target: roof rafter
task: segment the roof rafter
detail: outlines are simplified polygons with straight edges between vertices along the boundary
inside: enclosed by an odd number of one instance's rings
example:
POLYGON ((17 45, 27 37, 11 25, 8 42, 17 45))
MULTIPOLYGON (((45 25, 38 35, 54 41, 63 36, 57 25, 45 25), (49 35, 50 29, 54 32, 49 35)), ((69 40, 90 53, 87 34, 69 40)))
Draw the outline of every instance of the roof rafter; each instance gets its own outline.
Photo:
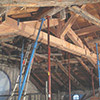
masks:
POLYGON ((87 35, 93 32, 100 31, 100 28, 99 27, 95 25, 92 25, 90 26, 76 30, 75 29, 75 33, 79 36, 87 35))
MULTIPOLYGON (((83 43, 80 38, 76 35, 74 31, 70 28, 67 34, 70 39, 77 45, 83 48, 85 48, 89 53, 90 51, 83 43)), ((91 63, 94 67, 96 67, 96 63, 95 59, 89 58, 87 58, 91 63)))
POLYGON ((100 27, 100 20, 92 15, 88 13, 88 12, 83 10, 77 6, 73 6, 68 8, 70 9, 70 10, 77 14, 78 14, 90 22, 100 27))
POLYGON ((41 0, 35 1, 37 0, 26 1, 28 0, 22 1, 24 0, 20 0, 20 2, 19 2, 16 0, 17 3, 15 3, 15 0, 12 2, 11 3, 7 2, 7 0, 2 1, 4 2, 0 2, 1 6, 2 7, 13 6, 17 6, 24 7, 22 6, 26 7, 24 6, 29 7, 46 7, 59 6, 63 6, 61 7, 67 6, 76 5, 80 5, 90 3, 96 3, 100 2, 100 0, 83 0, 85 1, 81 0, 66 0, 68 1, 64 0, 59 1, 55 0, 57 1, 53 0, 49 0, 49 2, 47 1, 42 0, 41 2, 41 0))
MULTIPOLYGON (((64 37, 68 31, 72 26, 76 20, 79 16, 78 14, 72 14, 71 16, 66 23, 61 32, 60 38, 61 37, 63 40, 64 38, 64 37)), ((80 8, 84 9, 86 6, 87 5, 84 5, 80 8)))

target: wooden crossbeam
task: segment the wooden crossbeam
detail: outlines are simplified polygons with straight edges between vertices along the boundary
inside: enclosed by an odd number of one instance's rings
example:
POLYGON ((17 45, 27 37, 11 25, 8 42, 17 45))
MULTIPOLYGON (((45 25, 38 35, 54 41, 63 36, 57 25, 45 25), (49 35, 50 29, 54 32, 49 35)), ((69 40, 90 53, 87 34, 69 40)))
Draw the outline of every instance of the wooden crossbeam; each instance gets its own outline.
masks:
MULTIPOLYGON (((92 53, 88 51, 86 50, 88 49, 82 48, 80 47, 72 44, 64 40, 58 38, 51 35, 50 36, 50 45, 52 46, 60 49, 71 53, 77 55, 89 58, 93 58, 95 61, 96 64, 96 54, 92 53)), ((38 31, 38 29, 33 28, 27 25, 24 26, 21 22, 19 26, 17 26, 17 21, 13 20, 15 21, 13 21, 10 20, 5 23, 8 25, 9 25, 14 28, 20 30, 18 31, 21 31, 16 34, 21 35, 31 39, 34 39, 35 41, 38 31)), ((39 37, 39 41, 45 44, 47 44, 47 33, 46 33, 42 31, 41 32, 39 37)))
POLYGON ((98 39, 95 39, 87 41, 89 44, 90 45, 91 44, 100 43, 100 38, 96 38, 98 39))
MULTIPOLYGON (((69 32, 68 35, 69 38, 77 45, 83 48, 85 48, 89 53, 90 51, 83 43, 80 38, 76 35, 74 31, 70 28, 68 32, 69 32)), ((87 58, 91 63, 95 68, 96 66, 96 60, 91 58, 87 58)))
MULTIPOLYGON (((76 20, 79 16, 78 14, 72 14, 71 16, 66 23, 62 30, 60 34, 61 34, 60 37, 60 38, 64 39, 64 37, 67 33, 68 31, 72 26, 76 20)), ((84 9, 86 6, 87 5, 84 5, 80 8, 84 9)))
POLYGON ((85 1, 81 0, 66 0, 68 1, 62 0, 59 1, 55 0, 51 0, 47 1, 47 0, 46 1, 42 0, 43 1, 39 0, 38 1, 34 0, 30 0, 32 1, 28 0, 30 1, 24 0, 25 1, 21 0, 20 1, 19 3, 17 0, 15 0, 11 3, 10 3, 5 0, 7 2, 0 2, 1 5, 0 6, 3 7, 11 6, 15 7, 13 6, 24 7, 22 6, 27 7, 46 7, 59 6, 63 7, 66 6, 76 5, 80 5, 90 3, 96 3, 100 2, 100 0, 83 0, 85 1))
POLYGON ((46 17, 47 15, 52 17, 54 15, 59 12, 63 9, 67 7, 55 7, 53 8, 52 8, 49 10, 45 12, 41 15, 40 14, 39 18, 46 17))
POLYGON ((37 8, 31 8, 33 7, 29 8, 25 8, 21 9, 23 8, 13 7, 15 8, 11 8, 7 13, 8 16, 16 15, 20 14, 31 13, 29 12, 34 12, 38 11, 39 8, 35 7, 37 8))
POLYGON ((15 35, 15 33, 17 33, 19 31, 13 28, 8 25, 5 25, 5 21, 4 23, 0 24, 0 36, 15 35))
POLYGON ((70 10, 77 14, 78 14, 87 20, 91 23, 92 23, 100 27, 100 20, 92 15, 88 13, 88 12, 83 10, 77 6, 71 6, 73 7, 69 7, 70 10))
POLYGON ((92 25, 90 26, 76 30, 75 29, 75 33, 79 36, 87 35, 94 32, 99 31, 100 31, 100 28, 99 27, 95 25, 92 25))

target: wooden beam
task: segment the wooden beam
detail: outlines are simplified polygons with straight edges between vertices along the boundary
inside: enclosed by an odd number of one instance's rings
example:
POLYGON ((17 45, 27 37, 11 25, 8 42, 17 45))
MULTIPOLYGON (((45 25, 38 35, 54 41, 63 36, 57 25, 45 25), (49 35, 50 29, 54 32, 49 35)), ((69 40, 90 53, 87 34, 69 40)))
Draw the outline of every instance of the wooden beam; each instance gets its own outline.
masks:
MULTIPOLYGON (((63 86, 63 84, 52 72, 51 76, 53 79, 54 80, 61 86, 63 86)), ((46 70, 44 66, 40 67, 48 74, 48 70, 46 70)))
POLYGON ((30 78, 31 82, 37 87, 37 90, 38 88, 40 92, 44 93, 45 91, 44 90, 40 85, 32 76, 31 74, 30 78))
POLYGON ((16 58, 10 55, 10 56, 0 54, 0 60, 4 60, 2 59, 7 60, 9 59, 15 61, 20 61, 20 59, 18 58, 16 58))
MULTIPOLYGON (((89 58, 93 58, 95 61, 96 64, 96 54, 92 53, 88 51, 87 50, 86 48, 82 48, 72 44, 64 40, 58 38, 51 35, 50 36, 50 45, 57 48, 71 53, 76 55, 83 56, 89 58)), ((17 21, 13 20, 15 21, 10 21, 10 20, 7 22, 5 23, 7 24, 14 28, 19 30, 20 31, 16 34, 24 36, 28 38, 33 39, 35 40, 38 32, 38 30, 30 27, 31 26, 25 25, 27 26, 22 26, 22 24, 21 22, 19 26, 17 26, 17 21)), ((47 44, 47 33, 46 33, 42 31, 41 32, 39 37, 39 41, 45 44, 47 44)))
POLYGON ((40 14, 39 18, 46 17, 47 15, 52 17, 54 15, 59 12, 63 9, 67 7, 55 7, 53 8, 52 8, 49 10, 45 12, 41 15, 40 14))
POLYGON ((92 15, 88 13, 88 12, 83 10, 77 6, 71 6, 73 7, 69 7, 70 10, 77 14, 78 14, 87 20, 91 23, 92 23, 100 27, 100 20, 92 15))
POLYGON ((100 38, 96 38, 98 39, 95 39, 87 41, 90 45, 91 44, 100 43, 100 38))
POLYGON ((38 11, 39 8, 31 8, 33 7, 29 8, 23 8, 23 9, 19 7, 20 8, 17 7, 12 8, 14 9, 11 8, 7 13, 8 16, 15 15, 23 14, 28 13, 34 12, 38 11))
MULTIPOLYGON (((32 28, 40 29, 38 28, 40 28, 40 24, 41 22, 37 20, 33 21, 29 21, 23 22, 22 23, 24 27, 27 25, 28 25, 32 28)), ((50 19, 50 27, 57 26, 59 23, 58 19, 56 18, 52 19, 50 19)), ((43 24, 42 29, 46 29, 47 27, 47 19, 43 24)), ((9 19, 8 18, 8 20, 9 20, 9 19)))
POLYGON ((80 38, 76 35, 74 31, 70 28, 68 31, 67 35, 72 41, 74 43, 78 46, 84 48, 84 45, 80 38))
POLYGON ((47 1, 42 1, 44 0, 40 1, 42 0, 35 1, 37 0, 28 0, 30 1, 24 0, 26 1, 20 0, 20 2, 19 2, 16 0, 15 0, 11 3, 7 2, 8 1, 4 2, 0 2, 1 6, 0 4, 1 7, 5 7, 10 6, 8 7, 12 6, 15 7, 13 6, 20 7, 18 6, 23 7, 23 6, 26 7, 46 7, 59 6, 64 7, 65 6, 78 5, 86 4, 91 3, 96 3, 100 2, 100 0, 83 0, 85 1, 81 0, 66 0, 68 1, 62 0, 59 1, 55 0, 57 1, 53 0, 49 0, 49 2, 47 1))
POLYGON ((0 24, 0 36, 15 35, 16 32, 17 34, 18 30, 13 28, 6 24, 5 25, 5 21, 4 23, 0 24))
POLYGON ((32 72, 34 76, 38 79, 43 86, 45 86, 45 82, 39 78, 38 74, 37 76, 34 72, 32 72))
MULTIPOLYGON (((78 57, 76 57, 76 58, 79 62, 90 75, 91 75, 91 71, 88 66, 84 63, 82 59, 78 57)), ((97 82, 98 82, 98 77, 94 74, 93 74, 97 82)))
MULTIPOLYGON (((69 34, 68 35, 71 40, 77 45, 83 48, 85 48, 89 53, 90 51, 83 43, 80 38, 76 35, 74 31, 70 28, 69 30, 69 34)), ((92 58, 87 58, 91 63, 95 68, 96 66, 96 60, 92 58)))
MULTIPOLYGON (((79 86, 83 89, 85 89, 85 87, 74 77, 71 73, 71 79, 73 83, 77 85, 76 87, 79 86)), ((60 69, 64 72, 66 76, 69 76, 68 72, 69 71, 65 69, 65 67, 61 64, 63 63, 60 63, 57 59, 57 63, 60 69)))
POLYGON ((99 31, 100 31, 100 28, 99 27, 95 25, 92 25, 90 26, 76 30, 75 29, 75 33, 79 36, 87 35, 94 32, 99 31))
MULTIPOLYGON (((76 20, 79 16, 78 14, 72 14, 70 18, 68 20, 65 25, 61 31, 61 33, 60 38, 64 39, 64 37, 67 33, 68 31, 72 26, 76 20)), ((84 9, 86 6, 87 5, 84 5, 80 8, 84 9)))
POLYGON ((0 37, 0 43, 4 42, 13 41, 13 39, 18 35, 15 34, 11 34, 13 35, 1 36, 0 37))

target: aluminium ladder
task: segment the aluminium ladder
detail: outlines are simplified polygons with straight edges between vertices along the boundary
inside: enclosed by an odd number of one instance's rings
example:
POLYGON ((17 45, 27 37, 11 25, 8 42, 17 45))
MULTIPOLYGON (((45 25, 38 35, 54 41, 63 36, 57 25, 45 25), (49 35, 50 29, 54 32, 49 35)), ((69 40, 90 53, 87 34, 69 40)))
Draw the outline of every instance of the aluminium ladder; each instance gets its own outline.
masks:
MULTIPOLYGON (((29 56, 31 48, 32 48, 32 44, 34 43, 29 43, 27 48, 23 62, 23 66, 22 75, 22 80, 24 75, 26 64, 27 66, 27 60, 29 56)), ((19 85, 19 82, 20 74, 19 74, 16 81, 15 85, 11 94, 11 95, 8 100, 11 100, 15 93, 15 92, 19 85)), ((31 41, 32 40, 28 41, 31 42, 31 41)))

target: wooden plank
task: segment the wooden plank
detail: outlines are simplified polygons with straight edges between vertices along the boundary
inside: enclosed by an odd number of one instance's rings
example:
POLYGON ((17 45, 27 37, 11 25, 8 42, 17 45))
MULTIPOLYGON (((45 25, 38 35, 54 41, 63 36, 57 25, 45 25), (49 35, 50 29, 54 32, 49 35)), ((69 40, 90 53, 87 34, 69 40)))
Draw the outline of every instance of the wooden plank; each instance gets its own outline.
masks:
POLYGON ((85 11, 80 8, 76 6, 71 6, 73 7, 69 7, 70 10, 77 14, 78 14, 87 20, 91 23, 92 23, 100 27, 100 20, 87 12, 88 11, 85 11))
POLYGON ((99 31, 100 31, 100 28, 99 27, 95 25, 92 25, 90 26, 76 30, 75 29, 75 33, 79 36, 87 35, 94 32, 99 31))
POLYGON ((20 0, 20 2, 14 0, 12 3, 6 2, 8 1, 4 2, 0 2, 1 6, 0 4, 1 7, 5 7, 10 6, 8 7, 13 6, 14 8, 14 6, 18 7, 16 6, 24 7, 22 6, 27 7, 47 7, 60 6, 62 7, 67 6, 76 5, 80 5, 90 3, 96 3, 100 2, 100 0, 83 0, 85 1, 81 0, 66 0, 68 1, 64 0, 59 1, 51 0, 47 1, 47 0, 46 1, 42 0, 43 1, 39 0, 38 1, 34 0, 27 0, 29 1, 25 0, 26 1, 20 0))

